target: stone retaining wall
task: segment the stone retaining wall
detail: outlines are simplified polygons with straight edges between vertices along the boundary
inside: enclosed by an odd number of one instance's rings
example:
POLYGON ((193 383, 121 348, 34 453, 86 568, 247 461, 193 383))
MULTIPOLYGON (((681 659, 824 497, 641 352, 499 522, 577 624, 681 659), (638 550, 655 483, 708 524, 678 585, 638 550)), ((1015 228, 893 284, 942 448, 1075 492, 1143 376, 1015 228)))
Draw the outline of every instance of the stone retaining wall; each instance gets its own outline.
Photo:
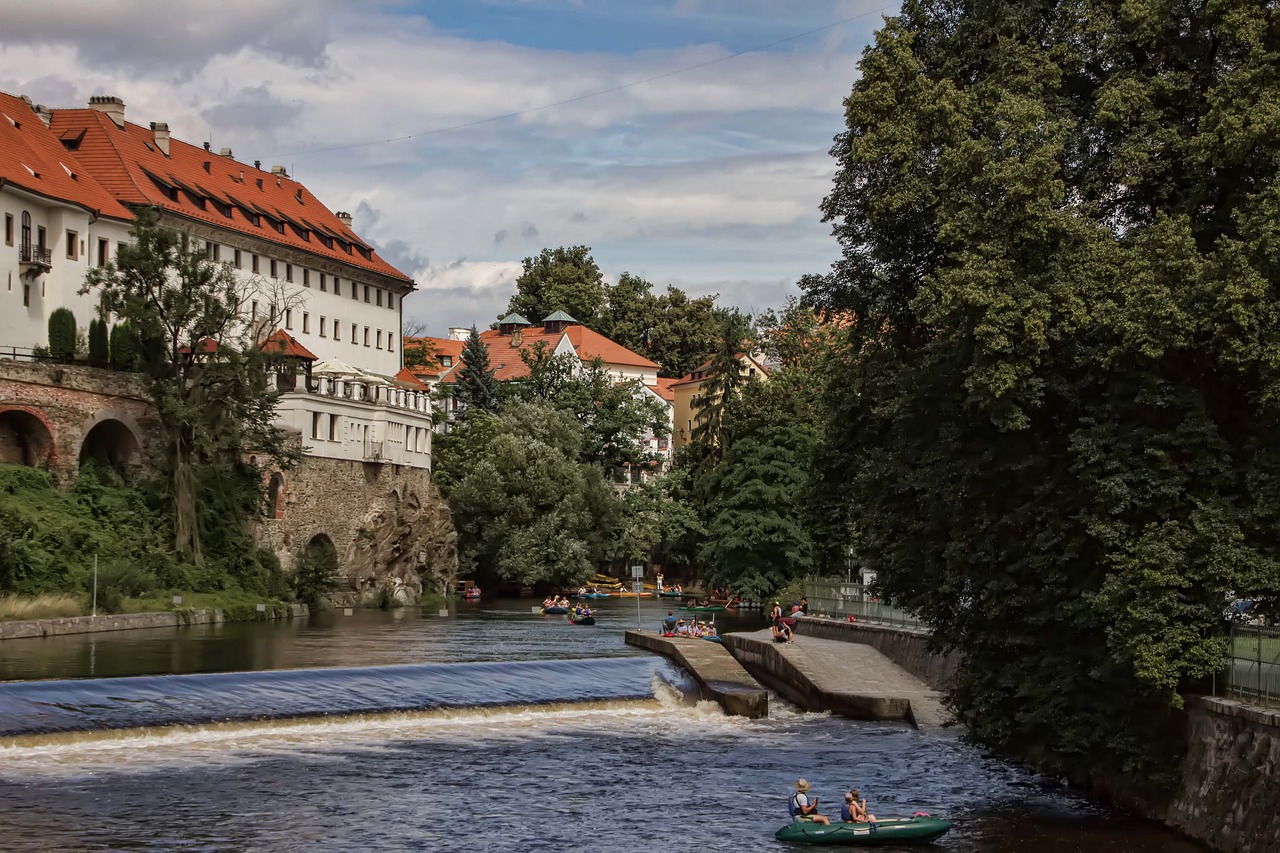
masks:
POLYGON ((872 646, 900 667, 915 676, 935 690, 946 690, 959 664, 959 656, 955 654, 941 654, 929 649, 929 633, 923 630, 861 622, 850 622, 811 616, 797 619, 795 631, 799 634, 872 646))
MULTIPOLYGON (((226 621, 223 611, 218 609, 207 609, 181 612, 164 611, 129 614, 71 617, 53 619, 0 622, 0 640, 35 638, 63 635, 150 628, 170 628, 185 625, 219 623, 226 621)), ((306 617, 309 613, 306 604, 292 604, 288 618, 306 617)))

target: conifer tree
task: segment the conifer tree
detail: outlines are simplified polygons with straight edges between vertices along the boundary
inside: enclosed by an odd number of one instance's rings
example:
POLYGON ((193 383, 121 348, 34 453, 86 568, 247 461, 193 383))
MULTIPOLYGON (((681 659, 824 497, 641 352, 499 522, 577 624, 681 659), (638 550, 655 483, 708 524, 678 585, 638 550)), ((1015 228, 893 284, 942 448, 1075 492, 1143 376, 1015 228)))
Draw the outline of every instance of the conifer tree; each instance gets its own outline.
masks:
POLYGON ((477 328, 473 325, 462 353, 463 364, 459 370, 459 378, 454 388, 453 393, 460 407, 496 412, 498 408, 498 393, 494 373, 489 364, 488 348, 479 335, 477 328))

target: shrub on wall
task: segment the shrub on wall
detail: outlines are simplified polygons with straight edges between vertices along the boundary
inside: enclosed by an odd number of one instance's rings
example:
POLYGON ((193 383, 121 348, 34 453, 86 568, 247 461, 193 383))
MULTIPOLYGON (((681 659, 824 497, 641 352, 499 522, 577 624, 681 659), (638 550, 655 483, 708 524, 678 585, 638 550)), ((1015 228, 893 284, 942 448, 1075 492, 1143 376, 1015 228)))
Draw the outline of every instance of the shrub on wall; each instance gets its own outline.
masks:
POLYGON ((96 367, 106 367, 109 360, 109 341, 106 323, 100 319, 95 319, 90 321, 88 329, 88 360, 90 365, 96 367))
POLYGON ((110 330, 109 364, 112 370, 131 371, 136 370, 138 365, 139 343, 132 326, 126 321, 119 321, 110 330))
POLYGON ((76 350, 77 334, 76 320, 73 312, 65 308, 58 308, 51 313, 48 320, 48 336, 50 357, 57 363, 73 363, 76 350))

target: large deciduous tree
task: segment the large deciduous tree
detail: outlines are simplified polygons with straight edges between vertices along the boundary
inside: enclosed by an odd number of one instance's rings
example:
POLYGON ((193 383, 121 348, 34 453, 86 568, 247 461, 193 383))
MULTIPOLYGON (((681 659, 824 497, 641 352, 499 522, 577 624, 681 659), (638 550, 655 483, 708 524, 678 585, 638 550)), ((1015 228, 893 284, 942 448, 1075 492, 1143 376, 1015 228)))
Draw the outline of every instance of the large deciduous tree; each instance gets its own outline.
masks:
POLYGON ((852 310, 854 350, 833 386, 833 414, 824 442, 826 494, 848 506, 848 536, 891 596, 931 621, 937 641, 964 654, 951 701, 979 739, 1058 762, 1079 774, 1141 768, 1153 779, 1176 755, 1178 691, 1219 668, 1224 647, 1221 611, 1228 595, 1273 595, 1278 583, 1280 436, 1280 264, 1280 9, 1256 0, 1113 2, 1105 0, 969 3, 956 0, 907 0, 867 50, 846 108, 847 129, 831 149, 840 166, 823 210, 844 250, 831 275, 807 280, 809 296, 828 311, 852 310))
POLYGON ((518 313, 536 325, 557 310, 565 311, 583 324, 592 325, 605 301, 605 286, 601 272, 590 253, 590 248, 582 245, 541 250, 541 254, 523 259, 523 271, 516 281, 517 291, 510 299, 506 314, 518 313))
POLYGON ((112 263, 89 270, 82 292, 97 292, 103 310, 127 325, 140 342, 138 357, 162 431, 164 445, 154 458, 168 480, 176 552, 198 564, 203 561, 205 538, 220 539, 250 519, 261 508, 261 475, 241 460, 249 449, 285 468, 296 462, 298 450, 274 421, 277 395, 266 382, 274 357, 259 348, 264 331, 270 331, 274 315, 253 326, 245 322, 244 309, 252 295, 281 313, 292 304, 290 294, 260 294, 262 282, 237 278, 230 266, 207 260, 203 244, 197 245, 188 235, 161 225, 155 212, 147 208, 138 212, 132 243, 122 243, 112 263))

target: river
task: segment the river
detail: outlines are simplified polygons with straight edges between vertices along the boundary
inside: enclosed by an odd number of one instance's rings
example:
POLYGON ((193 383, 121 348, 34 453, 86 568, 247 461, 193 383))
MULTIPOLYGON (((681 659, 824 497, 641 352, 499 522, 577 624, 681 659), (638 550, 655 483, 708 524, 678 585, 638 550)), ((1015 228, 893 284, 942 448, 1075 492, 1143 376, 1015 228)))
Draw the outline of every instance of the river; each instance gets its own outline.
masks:
MULTIPOLYGON (((530 614, 530 600, 460 604, 449 617, 409 610, 326 615, 306 620, 107 633, 0 643, 0 783, 0 847, 7 851, 226 851, 337 850, 650 851, 667 847, 698 850, 784 850, 771 836, 785 822, 788 787, 803 775, 827 804, 856 783, 880 816, 925 811, 952 819, 955 828, 930 850, 1065 853, 1073 851, 1190 853, 1200 848, 1148 823, 1096 805, 1058 784, 946 735, 919 733, 907 725, 859 722, 795 711, 774 698, 766 721, 727 717, 712 703, 691 701, 683 674, 665 661, 622 645, 621 631, 637 624, 635 601, 602 601, 596 627, 530 614)), ((642 621, 654 626, 666 609, 656 602, 641 603, 642 621)), ((728 628, 757 626, 758 615, 718 618, 728 628)))

